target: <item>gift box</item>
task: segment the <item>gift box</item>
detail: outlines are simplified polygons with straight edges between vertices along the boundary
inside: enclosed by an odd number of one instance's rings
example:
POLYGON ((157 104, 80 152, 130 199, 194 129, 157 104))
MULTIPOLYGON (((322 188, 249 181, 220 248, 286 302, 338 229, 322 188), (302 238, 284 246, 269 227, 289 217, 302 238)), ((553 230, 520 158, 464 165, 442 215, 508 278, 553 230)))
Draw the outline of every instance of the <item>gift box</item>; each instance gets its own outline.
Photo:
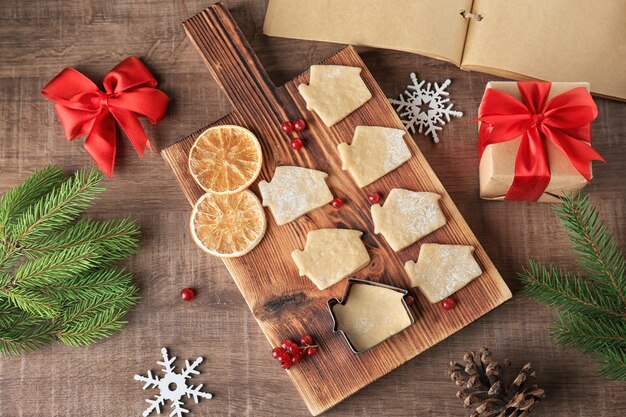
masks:
POLYGON ((589 82, 489 82, 479 108, 479 146, 480 156, 479 173, 481 198, 491 200, 518 200, 525 201, 558 202, 559 196, 582 189, 591 179, 591 160, 604 160, 591 146, 591 122, 597 115, 597 109, 589 93, 589 82))

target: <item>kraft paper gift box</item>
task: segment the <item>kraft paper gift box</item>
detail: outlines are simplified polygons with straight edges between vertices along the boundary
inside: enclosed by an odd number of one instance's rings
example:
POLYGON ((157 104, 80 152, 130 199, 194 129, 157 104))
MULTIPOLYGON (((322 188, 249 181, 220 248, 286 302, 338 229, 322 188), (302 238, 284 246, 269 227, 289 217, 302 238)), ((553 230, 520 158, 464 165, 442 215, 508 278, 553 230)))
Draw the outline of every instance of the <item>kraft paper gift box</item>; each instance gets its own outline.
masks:
MULTIPOLYGON (((487 145, 480 160, 479 166, 480 198, 490 200, 503 200, 513 181, 517 154, 521 138, 521 136, 512 140, 500 143, 487 145)), ((546 148, 551 176, 549 184, 537 201, 542 202, 559 202, 559 196, 580 190, 587 184, 586 180, 576 169, 564 154, 550 140, 544 140, 546 148)), ((577 87, 583 87, 589 91, 589 82, 553 82, 549 93, 548 100, 558 95, 577 87)), ((492 88, 508 94, 521 101, 521 96, 516 82, 489 82, 485 91, 492 88)), ((483 104, 482 101, 479 110, 479 115, 483 104)))

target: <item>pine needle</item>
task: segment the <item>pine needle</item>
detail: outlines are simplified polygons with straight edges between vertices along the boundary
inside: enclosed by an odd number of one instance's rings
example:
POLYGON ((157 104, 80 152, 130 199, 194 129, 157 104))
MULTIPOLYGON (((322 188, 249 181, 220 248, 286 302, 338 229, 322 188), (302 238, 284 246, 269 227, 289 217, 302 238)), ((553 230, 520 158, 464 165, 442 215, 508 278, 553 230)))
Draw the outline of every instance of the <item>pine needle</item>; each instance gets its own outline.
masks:
POLYGON ((80 170, 70 177, 65 177, 60 167, 54 165, 35 172, 29 179, 5 193, 0 200, 0 354, 11 355, 37 349, 56 340, 71 346, 84 346, 119 331, 124 323, 123 318, 128 310, 137 302, 137 288, 132 282, 132 274, 110 265, 135 253, 139 243, 139 230, 134 221, 128 219, 96 221, 79 217, 84 210, 91 206, 99 193, 104 189, 100 184, 102 176, 98 170, 80 170))
POLYGON ((573 252, 577 254, 579 264, 585 273, 581 274, 573 274, 553 266, 541 265, 531 260, 528 268, 523 269, 519 276, 524 285, 526 294, 556 308, 558 312, 558 319, 550 332, 556 343, 588 353, 599 366, 598 373, 609 378, 626 380, 626 284, 624 255, 601 220, 599 214, 586 195, 563 197, 561 205, 555 207, 555 211, 568 232, 573 252))

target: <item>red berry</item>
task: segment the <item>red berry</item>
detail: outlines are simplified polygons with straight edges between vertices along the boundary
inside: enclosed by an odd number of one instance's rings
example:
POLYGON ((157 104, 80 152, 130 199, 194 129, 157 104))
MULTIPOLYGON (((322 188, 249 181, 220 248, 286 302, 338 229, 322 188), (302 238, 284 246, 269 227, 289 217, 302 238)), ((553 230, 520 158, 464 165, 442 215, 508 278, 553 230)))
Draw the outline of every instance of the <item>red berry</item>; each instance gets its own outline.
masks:
POLYGON ((181 290, 180 294, 183 300, 188 301, 192 300, 195 296, 195 293, 193 289, 189 288, 185 288, 181 290))
POLYGON ((299 132, 305 129, 306 127, 306 123, 302 118, 298 119, 293 123, 293 128, 297 131, 299 132))
POLYGON ((302 336, 300 340, 300 344, 304 346, 308 346, 313 345, 313 339, 309 334, 302 336))
POLYGON ((289 339, 284 339, 281 343, 281 347, 286 353, 291 354, 298 351, 300 349, 299 348, 296 343, 289 339))
POLYGON ((285 353, 279 358, 280 364, 280 366, 284 369, 288 369, 293 365, 293 361, 291 356, 286 353, 285 353))
POLYGON ((290 122, 289 121, 285 121, 281 126, 282 131, 286 132, 284 133, 289 133, 293 132, 294 128, 294 125, 290 122))
POLYGON ((379 202, 381 197, 379 193, 375 192, 376 193, 368 194, 367 198, 369 202, 373 204, 379 202))
POLYGON ((291 141, 291 146, 294 150, 298 150, 302 148, 303 146, 303 142, 301 138, 293 138, 291 141))
POLYGON ((343 204, 343 202, 341 198, 337 197, 335 197, 331 202, 332 207, 336 209, 338 209, 342 208, 343 204))
POLYGON ((281 348, 286 351, 288 350, 290 346, 290 342, 292 342, 288 339, 284 339, 281 343, 281 348))
POLYGON ((299 363, 303 358, 303 353, 302 353, 298 351, 293 354, 291 360, 292 358, 292 362, 295 364, 299 363))
POLYGON ((306 352, 307 356, 311 357, 316 355, 318 350, 317 347, 313 347, 306 349, 306 352))
POLYGON ((441 304, 444 309, 446 310, 450 310, 454 309, 456 305, 455 301, 451 298, 447 298, 443 300, 442 300, 441 304))
POLYGON ((272 350, 272 357, 278 360, 284 353, 286 353, 284 349, 281 347, 277 347, 272 350))

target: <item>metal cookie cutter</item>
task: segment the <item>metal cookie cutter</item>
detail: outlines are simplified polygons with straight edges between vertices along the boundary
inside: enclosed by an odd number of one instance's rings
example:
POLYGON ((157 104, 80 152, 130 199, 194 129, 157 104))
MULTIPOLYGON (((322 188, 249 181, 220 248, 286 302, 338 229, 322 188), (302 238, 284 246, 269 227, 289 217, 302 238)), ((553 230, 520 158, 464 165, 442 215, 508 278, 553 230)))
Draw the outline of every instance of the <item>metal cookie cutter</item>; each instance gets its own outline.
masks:
POLYGON ((349 296, 350 290, 353 284, 362 284, 375 286, 395 291, 403 294, 402 302, 406 312, 410 320, 410 325, 414 324, 415 320, 408 306, 407 301, 405 298, 409 292, 404 289, 376 282, 354 278, 350 278, 341 302, 336 298, 328 299, 328 305, 329 311, 333 319, 333 332, 341 334, 349 345, 353 353, 361 353, 369 350, 388 339, 385 339, 375 345, 372 346, 367 349, 360 351, 357 350, 343 330, 338 329, 338 323, 332 307, 338 304, 344 304, 349 296))

